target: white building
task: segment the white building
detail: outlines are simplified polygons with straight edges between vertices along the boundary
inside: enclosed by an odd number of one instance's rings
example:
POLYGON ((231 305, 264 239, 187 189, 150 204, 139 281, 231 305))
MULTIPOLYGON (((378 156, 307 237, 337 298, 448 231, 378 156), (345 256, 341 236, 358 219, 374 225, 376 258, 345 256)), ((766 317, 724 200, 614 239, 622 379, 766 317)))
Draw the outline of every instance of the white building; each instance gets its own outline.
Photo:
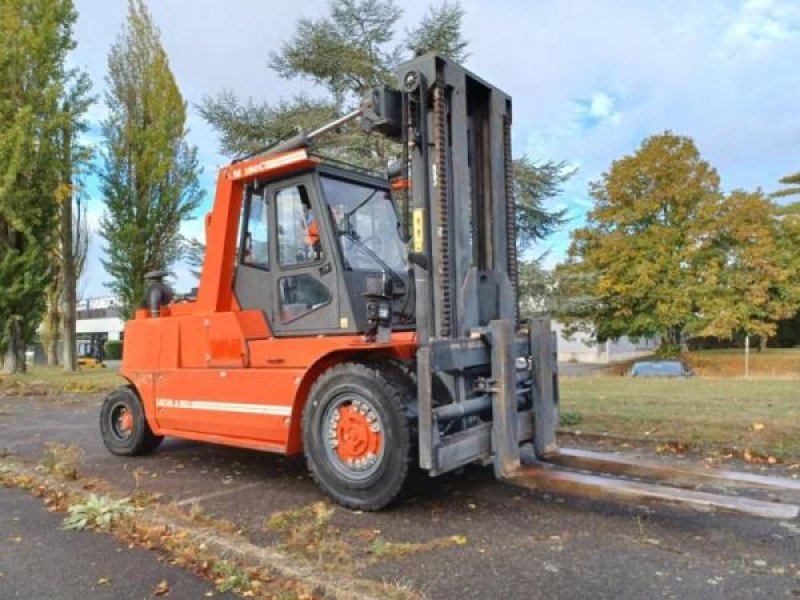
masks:
POLYGON ((88 337, 93 334, 101 335, 106 340, 121 340, 125 322, 121 318, 119 309, 120 301, 116 298, 108 296, 106 297, 90 298, 79 302, 77 307, 76 324, 76 332, 79 338, 88 337))
POLYGON ((119 307, 121 303, 119 299, 110 296, 85 299, 78 302, 76 318, 76 339, 78 355, 102 356, 105 342, 111 340, 121 340, 123 336, 124 322, 120 315, 119 307))
POLYGON ((590 335, 583 333, 576 333, 566 339, 564 333, 565 326, 559 322, 553 321, 552 326, 557 333, 557 350, 559 362, 576 362, 605 364, 637 358, 654 353, 660 344, 659 338, 641 338, 635 341, 625 336, 616 341, 610 340, 598 344, 590 335))

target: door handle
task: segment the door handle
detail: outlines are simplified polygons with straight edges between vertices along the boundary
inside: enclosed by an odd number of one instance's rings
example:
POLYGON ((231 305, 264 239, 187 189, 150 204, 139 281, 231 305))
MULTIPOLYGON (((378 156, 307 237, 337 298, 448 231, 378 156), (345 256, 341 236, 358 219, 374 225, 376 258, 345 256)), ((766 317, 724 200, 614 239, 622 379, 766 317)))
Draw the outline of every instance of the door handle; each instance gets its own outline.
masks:
POLYGON ((319 272, 321 276, 327 275, 328 274, 332 271, 332 267, 330 263, 326 263, 319 268, 319 272))

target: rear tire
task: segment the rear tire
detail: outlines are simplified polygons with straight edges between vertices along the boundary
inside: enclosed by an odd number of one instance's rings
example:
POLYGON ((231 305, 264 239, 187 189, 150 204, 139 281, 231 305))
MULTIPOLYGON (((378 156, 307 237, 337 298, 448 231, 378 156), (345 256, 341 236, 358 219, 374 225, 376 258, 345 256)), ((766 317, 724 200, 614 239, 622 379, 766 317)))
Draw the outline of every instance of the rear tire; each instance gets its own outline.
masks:
POLYGON ((103 441, 107 449, 113 454, 120 456, 135 456, 150 453, 161 444, 163 437, 154 435, 147 422, 141 400, 134 387, 129 385, 119 387, 110 393, 102 405, 100 416, 100 428, 103 441))
POLYGON ((412 399, 410 382, 393 366, 370 363, 342 363, 324 372, 313 385, 303 413, 303 443, 308 467, 315 481, 334 501, 349 508, 372 511, 381 509, 395 499, 402 489, 407 477, 412 454, 411 429, 405 406, 412 399))

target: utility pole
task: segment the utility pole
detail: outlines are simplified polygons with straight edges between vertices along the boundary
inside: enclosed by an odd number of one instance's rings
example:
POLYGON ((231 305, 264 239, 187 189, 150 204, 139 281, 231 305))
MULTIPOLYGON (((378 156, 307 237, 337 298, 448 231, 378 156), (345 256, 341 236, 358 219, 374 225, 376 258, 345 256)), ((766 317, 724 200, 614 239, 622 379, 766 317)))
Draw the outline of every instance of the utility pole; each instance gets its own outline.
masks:
POLYGON ((745 338, 745 379, 749 378, 749 357, 750 337, 748 333, 745 338))

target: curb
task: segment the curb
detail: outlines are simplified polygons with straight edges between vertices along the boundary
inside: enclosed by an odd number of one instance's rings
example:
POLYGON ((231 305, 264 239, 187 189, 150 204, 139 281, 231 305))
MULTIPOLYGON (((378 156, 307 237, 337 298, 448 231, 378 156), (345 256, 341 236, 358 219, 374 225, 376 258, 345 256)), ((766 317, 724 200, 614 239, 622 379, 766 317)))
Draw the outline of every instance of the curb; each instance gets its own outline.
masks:
MULTIPOLYGON (((278 549, 258 546, 235 535, 226 535, 212 529, 185 522, 181 519, 167 518, 158 511, 165 506, 156 504, 137 509, 133 520, 138 526, 166 528, 173 536, 179 534, 193 543, 200 544, 221 559, 234 561, 244 568, 259 568, 278 578, 300 582, 313 589, 313 594, 337 600, 380 600, 389 597, 399 600, 419 600, 423 597, 410 590, 400 588, 388 583, 383 583, 351 576, 341 572, 329 573, 304 558, 284 552, 278 549)), ((0 462, 4 469, 0 473, 0 485, 12 486, 4 482, 5 477, 27 477, 35 488, 44 488, 51 491, 61 491, 77 497, 86 497, 88 492, 81 481, 67 481, 48 475, 23 463, 4 460, 0 462)), ((112 490, 111 495, 117 497, 121 496, 112 490)))

